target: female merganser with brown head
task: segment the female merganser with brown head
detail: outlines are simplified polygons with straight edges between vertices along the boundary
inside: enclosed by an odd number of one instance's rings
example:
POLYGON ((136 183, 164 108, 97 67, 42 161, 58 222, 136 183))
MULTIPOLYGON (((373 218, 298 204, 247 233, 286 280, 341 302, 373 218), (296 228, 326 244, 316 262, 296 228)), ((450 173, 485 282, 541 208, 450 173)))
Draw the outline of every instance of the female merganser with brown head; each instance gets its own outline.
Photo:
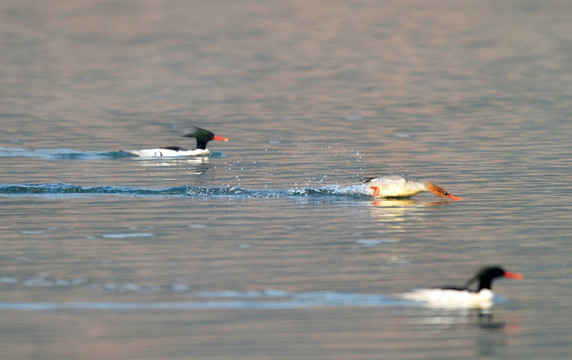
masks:
POLYGON ((487 308, 491 307, 494 294, 491 288, 493 280, 499 277, 504 277, 518 280, 523 279, 523 275, 518 273, 509 272, 498 266, 489 266, 481 269, 462 287, 448 286, 441 288, 425 288, 412 290, 400 295, 401 298, 408 300, 423 302, 433 306, 448 307, 481 308, 487 308), (478 287, 474 290, 469 289, 470 285, 478 281, 478 287))
POLYGON ((454 196, 448 191, 440 187, 429 182, 422 182, 409 175, 399 174, 393 174, 380 177, 367 178, 363 181, 372 191, 372 197, 399 198, 407 198, 418 194, 422 192, 430 192, 442 198, 450 198, 456 201, 462 200, 462 198, 454 196))
POLYGON ((196 140, 196 149, 189 150, 178 146, 170 146, 158 148, 127 151, 126 152, 142 157, 168 157, 191 156, 205 156, 211 152, 206 148, 209 141, 213 140, 228 141, 228 138, 220 137, 209 131, 195 126, 192 126, 190 131, 182 136, 185 137, 194 137, 196 140))

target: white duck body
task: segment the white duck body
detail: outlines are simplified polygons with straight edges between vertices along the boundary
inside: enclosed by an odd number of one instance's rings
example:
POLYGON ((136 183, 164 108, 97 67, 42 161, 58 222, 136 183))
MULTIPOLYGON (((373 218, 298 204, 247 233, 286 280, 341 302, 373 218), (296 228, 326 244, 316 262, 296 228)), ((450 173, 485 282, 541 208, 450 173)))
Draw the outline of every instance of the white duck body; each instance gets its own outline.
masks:
POLYGON ((182 148, 172 147, 170 148, 162 148, 148 149, 125 151, 134 155, 145 158, 152 157, 175 157, 202 156, 206 156, 211 152, 207 149, 193 149, 191 150, 182 148))
POLYGON ((431 306, 444 307, 467 308, 490 308, 493 303, 494 294, 491 289, 493 280, 497 278, 502 277, 519 280, 523 278, 522 274, 510 272, 505 270, 499 266, 489 266, 481 268, 463 287, 423 288, 412 290, 401 294, 399 297, 408 300, 423 302, 431 306), (478 282, 478 286, 474 292, 469 288, 474 282, 478 282))
MULTIPOLYGON (((394 174, 370 179, 365 184, 371 187, 374 186, 379 189, 379 196, 384 197, 411 197, 422 192, 428 191, 427 185, 408 175, 400 174, 394 174)), ((371 193, 373 194, 374 190, 372 188, 371 193)))
POLYGON ((478 292, 474 292, 469 290, 445 289, 435 288, 426 288, 424 289, 417 289, 401 294, 400 297, 406 300, 421 302, 425 303, 430 306, 440 307, 463 308, 488 308, 492 307, 494 295, 493 291, 489 289, 482 289, 478 292))

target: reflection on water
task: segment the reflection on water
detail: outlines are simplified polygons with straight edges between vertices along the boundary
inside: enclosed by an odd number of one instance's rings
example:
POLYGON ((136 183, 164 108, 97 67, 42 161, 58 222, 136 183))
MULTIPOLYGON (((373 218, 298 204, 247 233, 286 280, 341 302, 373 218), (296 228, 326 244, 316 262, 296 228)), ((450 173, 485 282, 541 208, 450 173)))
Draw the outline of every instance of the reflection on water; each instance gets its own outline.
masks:
POLYGON ((377 199, 370 202, 372 215, 379 223, 383 224, 385 228, 395 232, 405 232, 408 226, 413 222, 419 221, 427 212, 430 207, 443 205, 448 202, 445 200, 429 201, 426 199, 421 200, 415 199, 377 199))
MULTIPOLYGON (((187 169, 186 173, 190 175, 198 175, 206 173, 211 170, 214 165, 209 163, 209 157, 192 157, 190 158, 175 158, 167 159, 169 158, 151 159, 136 159, 137 164, 146 167, 178 167, 187 169)), ((164 175, 168 175, 168 173, 164 173, 164 175)))
POLYGON ((432 309, 432 311, 423 313, 415 312, 415 316, 410 318, 413 324, 423 326, 423 329, 429 333, 433 333, 437 337, 463 331, 463 328, 476 328, 475 339, 475 345, 479 356, 488 356, 501 355, 507 345, 507 338, 512 335, 518 332, 518 318, 511 318, 510 328, 507 328, 507 320, 495 318, 492 309, 432 309))

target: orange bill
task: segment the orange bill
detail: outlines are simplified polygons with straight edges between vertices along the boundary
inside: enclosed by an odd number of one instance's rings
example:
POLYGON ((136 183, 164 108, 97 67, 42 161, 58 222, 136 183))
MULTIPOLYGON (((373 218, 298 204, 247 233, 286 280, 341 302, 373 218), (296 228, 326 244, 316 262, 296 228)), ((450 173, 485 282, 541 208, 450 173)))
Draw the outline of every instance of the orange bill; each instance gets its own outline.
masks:
POLYGON ((520 280, 524 278, 524 275, 519 273, 516 273, 505 271, 504 276, 505 277, 513 279, 520 280))
POLYGON ((230 139, 222 137, 215 135, 214 134, 213 140, 225 141, 226 142, 230 139))

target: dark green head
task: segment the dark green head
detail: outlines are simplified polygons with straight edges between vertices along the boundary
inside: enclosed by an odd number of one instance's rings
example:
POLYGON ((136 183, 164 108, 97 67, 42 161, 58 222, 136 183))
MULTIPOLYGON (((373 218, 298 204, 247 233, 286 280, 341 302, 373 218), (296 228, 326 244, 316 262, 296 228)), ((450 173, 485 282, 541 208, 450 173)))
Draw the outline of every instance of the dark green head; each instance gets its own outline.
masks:
POLYGON ((183 137, 192 137, 196 138, 197 146, 195 146, 199 149, 205 150, 209 141, 213 140, 228 141, 228 138, 220 137, 209 131, 195 126, 191 126, 191 128, 189 132, 183 135, 183 137))

